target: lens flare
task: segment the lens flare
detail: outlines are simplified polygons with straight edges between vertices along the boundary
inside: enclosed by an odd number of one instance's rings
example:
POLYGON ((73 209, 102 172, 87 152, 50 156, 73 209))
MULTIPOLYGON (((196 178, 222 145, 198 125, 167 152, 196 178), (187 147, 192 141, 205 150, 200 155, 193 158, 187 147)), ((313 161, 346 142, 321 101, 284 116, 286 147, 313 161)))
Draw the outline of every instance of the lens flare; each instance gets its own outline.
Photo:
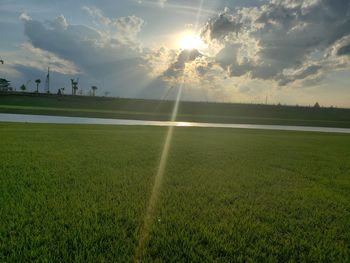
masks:
MULTIPOLYGON (((138 244, 135 254, 134 258, 135 262, 141 262, 142 257, 144 252, 144 248, 146 243, 148 239, 149 233, 155 217, 157 203, 160 192, 163 179, 172 139, 175 126, 170 126, 168 129, 159 164, 158 170, 154 180, 154 184, 148 204, 140 233, 138 244)), ((180 101, 184 84, 183 81, 180 86, 172 113, 171 122, 175 122, 177 115, 180 101)))
MULTIPOLYGON (((146 211, 143 221, 139 236, 138 244, 135 251, 134 260, 136 262, 141 262, 145 247, 147 241, 149 237, 150 230, 155 219, 155 215, 159 196, 165 171, 172 140, 173 135, 175 127, 171 125, 168 129, 157 173, 154 179, 154 183, 151 194, 146 211)), ((194 49, 201 50, 206 48, 205 44, 200 37, 195 34, 191 33, 184 36, 180 39, 179 45, 181 49, 194 49)), ((183 76, 177 95, 172 114, 171 118, 171 122, 175 122, 178 113, 179 105, 181 98, 184 86, 185 80, 185 76, 183 76)), ((197 29, 201 13, 204 0, 201 0, 197 15, 195 28, 197 29)))

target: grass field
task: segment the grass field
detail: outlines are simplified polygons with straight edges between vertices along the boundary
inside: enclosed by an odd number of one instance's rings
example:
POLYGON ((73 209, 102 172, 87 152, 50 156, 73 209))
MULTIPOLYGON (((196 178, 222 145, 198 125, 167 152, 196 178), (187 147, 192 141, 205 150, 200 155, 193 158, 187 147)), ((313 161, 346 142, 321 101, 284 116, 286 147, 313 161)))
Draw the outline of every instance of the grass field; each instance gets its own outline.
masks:
MULTIPOLYGON (((319 262, 350 262, 350 135, 265 131, 216 129, 175 128, 174 135, 154 221, 143 256, 144 262, 319 262)), ((0 262, 130 262, 134 255, 143 218, 152 187, 166 132, 166 128, 47 125, 0 123, 0 262)))
MULTIPOLYGON (((130 119, 151 120, 169 120, 174 106, 174 102, 131 99, 66 96, 62 97, 53 95, 33 94, 22 95, 20 94, 2 94, 0 97, 0 113, 12 113, 87 117, 112 118, 130 119)), ((350 109, 324 108, 284 106, 241 104, 193 102, 181 102, 177 118, 178 121, 208 122, 221 123, 264 124, 292 125, 330 127, 350 128, 350 109)))

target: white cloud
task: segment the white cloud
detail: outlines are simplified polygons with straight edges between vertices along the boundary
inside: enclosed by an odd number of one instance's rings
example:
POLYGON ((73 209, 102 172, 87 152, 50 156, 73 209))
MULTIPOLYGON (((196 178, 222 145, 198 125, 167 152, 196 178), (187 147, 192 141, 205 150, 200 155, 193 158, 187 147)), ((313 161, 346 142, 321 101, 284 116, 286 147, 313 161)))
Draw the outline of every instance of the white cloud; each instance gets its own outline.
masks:
POLYGON ((144 52, 140 48, 140 43, 137 36, 141 29, 143 21, 135 16, 110 19, 109 25, 104 29, 98 29, 92 28, 82 25, 73 25, 69 23, 65 17, 61 15, 55 19, 43 22, 33 19, 22 19, 25 34, 28 39, 30 44, 24 45, 28 54, 35 54, 36 58, 29 62, 22 63, 21 71, 25 67, 29 67, 33 69, 38 69, 41 62, 42 68, 53 64, 52 69, 63 74, 74 74, 79 72, 84 75, 82 79, 89 80, 94 83, 98 83, 103 86, 114 94, 127 94, 131 96, 136 93, 145 86, 148 80, 148 73, 145 66, 141 66, 146 63, 143 57, 144 52), (117 32, 113 34, 110 28, 115 28, 117 32))
POLYGON ((142 4, 143 3, 150 3, 155 4, 153 3, 158 3, 161 8, 162 8, 164 7, 166 2, 168 1, 166 0, 138 0, 138 3, 142 4))
POLYGON ((111 19, 103 15, 103 12, 99 9, 93 6, 84 6, 81 8, 89 14, 89 15, 95 19, 100 23, 107 26, 108 25, 111 23, 111 19))
POLYGON ((20 20, 25 21, 32 20, 32 18, 30 16, 29 17, 27 13, 21 13, 20 17, 19 15, 20 20))
POLYGON ((74 75, 79 73, 79 69, 71 62, 67 60, 61 58, 57 56, 53 53, 34 47, 30 43, 26 43, 19 46, 23 52, 22 58, 17 57, 13 63, 15 64, 33 68, 43 71, 46 71, 48 66, 52 72, 54 72, 66 75, 74 75))
POLYGON ((298 80, 316 77, 322 72, 330 72, 339 68, 344 68, 344 60, 339 65, 340 60, 333 57, 331 62, 325 58, 329 49, 334 46, 333 56, 346 56, 350 54, 350 44, 348 40, 350 36, 350 2, 346 0, 315 0, 311 1, 291 0, 272 0, 267 4, 257 7, 237 9, 233 13, 227 9, 222 13, 208 21, 202 30, 202 36, 211 46, 221 44, 221 49, 216 56, 217 62, 233 77, 239 77, 244 75, 248 78, 267 80, 274 80, 283 86, 298 80), (323 54, 317 58, 313 56, 316 52, 323 54))
POLYGON ((159 0, 159 5, 160 3, 161 7, 164 7, 164 4, 168 1, 166 0, 159 0))
POLYGON ((105 37, 113 36, 114 40, 123 44, 128 45, 135 46, 135 45, 139 46, 138 42, 137 37, 145 23, 143 19, 134 15, 122 17, 110 18, 105 16, 101 10, 96 7, 92 6, 84 6, 82 9, 86 11, 91 17, 95 19, 95 21, 101 25, 105 26, 103 33, 105 37))

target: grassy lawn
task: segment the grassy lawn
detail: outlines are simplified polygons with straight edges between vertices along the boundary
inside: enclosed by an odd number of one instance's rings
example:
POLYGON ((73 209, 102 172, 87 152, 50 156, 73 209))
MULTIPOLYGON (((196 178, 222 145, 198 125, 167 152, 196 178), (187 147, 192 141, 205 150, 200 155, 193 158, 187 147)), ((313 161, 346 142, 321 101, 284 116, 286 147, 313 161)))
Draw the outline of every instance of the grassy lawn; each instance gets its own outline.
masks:
MULTIPOLYGON (((33 94, 24 96, 19 94, 13 95, 0 95, 0 113, 10 113, 86 117, 131 119, 146 120, 169 120, 175 103, 170 101, 165 101, 113 98, 96 98, 89 97, 42 95, 33 94)), ((284 106, 222 103, 190 102, 181 102, 177 118, 178 121, 225 123, 262 124, 331 127, 350 128, 350 109, 322 108, 284 106)))
MULTIPOLYGON (((143 257, 145 262, 252 262, 350 262, 350 135, 292 132, 216 129, 176 128, 174 134, 155 219, 143 257)), ((139 127, 14 124, 0 123, 0 262, 52 262, 130 262, 134 255, 144 214, 151 191, 167 128, 139 127)))

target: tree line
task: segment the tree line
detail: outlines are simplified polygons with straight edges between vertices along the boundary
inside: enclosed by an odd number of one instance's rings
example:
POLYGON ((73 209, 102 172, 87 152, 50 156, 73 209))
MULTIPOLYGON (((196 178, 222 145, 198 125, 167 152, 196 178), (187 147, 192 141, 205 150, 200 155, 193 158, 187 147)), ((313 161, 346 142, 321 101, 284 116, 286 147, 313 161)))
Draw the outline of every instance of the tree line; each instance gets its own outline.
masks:
MULTIPOLYGON (((16 91, 11 85, 11 83, 8 79, 0 78, 0 92, 4 93, 5 92, 11 92, 16 91)), ((79 95, 83 95, 82 92, 79 94, 79 88, 78 83, 79 85, 79 80, 77 79, 78 80, 71 79, 71 95, 79 95)), ((41 83, 42 83, 41 79, 37 79, 33 82, 35 82, 36 88, 33 92, 36 93, 40 93, 39 88, 41 83)), ((28 91, 28 84, 32 81, 28 81, 26 84, 22 84, 19 88, 21 92, 25 92, 28 91)), ((88 95, 92 96, 96 96, 96 92, 98 89, 98 87, 94 85, 95 86, 91 86, 90 94, 88 95)), ((57 95, 65 95, 66 89, 64 88, 59 88, 57 91, 57 95)), ((48 91, 45 93, 49 93, 48 91)))

